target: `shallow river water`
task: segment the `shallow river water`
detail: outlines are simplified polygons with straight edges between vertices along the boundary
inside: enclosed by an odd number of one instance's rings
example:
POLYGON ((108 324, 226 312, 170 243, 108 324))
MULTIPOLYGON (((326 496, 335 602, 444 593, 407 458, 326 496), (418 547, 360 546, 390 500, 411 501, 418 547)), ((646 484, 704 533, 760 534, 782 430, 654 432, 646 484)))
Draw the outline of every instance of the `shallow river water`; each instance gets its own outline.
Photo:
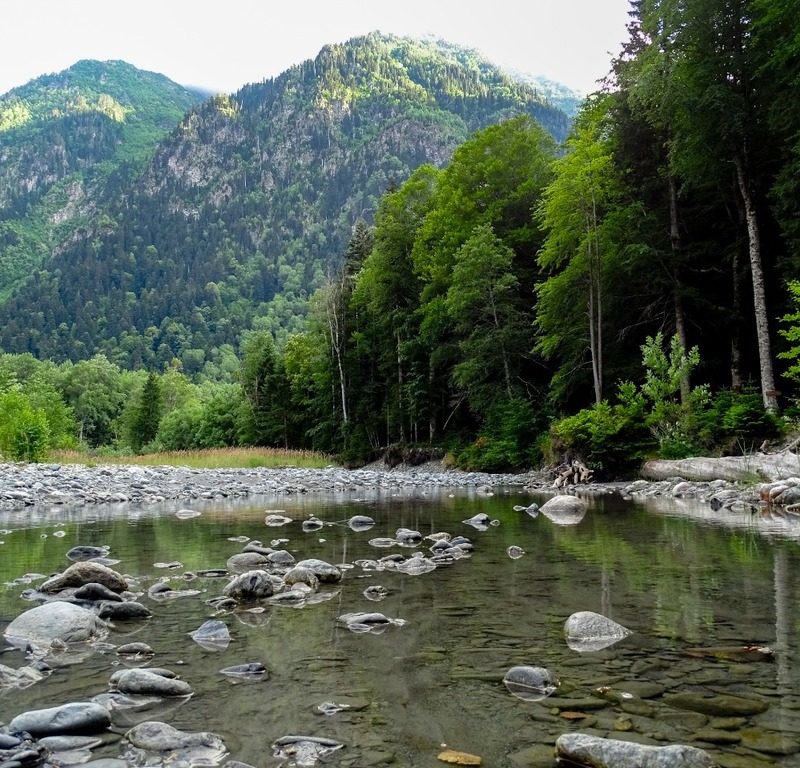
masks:
MULTIPOLYGON (((722 766, 800 766, 800 674, 797 651, 800 522, 785 517, 732 519, 729 525, 703 508, 669 502, 650 507, 611 496, 589 499, 589 511, 577 524, 565 525, 512 508, 543 500, 532 495, 418 492, 409 497, 292 498, 191 507, 201 515, 182 520, 178 506, 56 509, 32 518, 16 511, 0 519, 0 629, 32 604, 21 597, 26 574, 50 574, 68 566, 65 554, 74 545, 108 545, 115 569, 129 576, 153 615, 148 621, 115 625, 106 644, 27 689, 0 691, 0 724, 23 711, 89 699, 108 690, 108 677, 123 664, 113 647, 133 641, 147 642, 157 653, 149 664, 175 671, 194 688, 194 695, 148 715, 185 731, 209 730, 223 737, 231 759, 259 767, 287 764, 271 747, 280 736, 301 735, 331 738, 346 746, 326 758, 331 766, 435 766, 443 745, 482 757, 484 766, 553 766, 553 744, 560 733, 578 731, 654 744, 690 743, 709 751, 722 766), (259 611, 218 612, 205 601, 221 594, 226 578, 186 576, 201 569, 222 568, 249 538, 287 548, 294 556, 350 565, 339 585, 322 585, 318 599, 302 606, 266 605, 259 611), (400 527, 469 536, 475 546, 472 555, 418 576, 368 564, 390 554, 410 555, 431 546, 378 548, 370 540, 393 536, 400 527), (632 635, 605 650, 582 654, 567 647, 562 626, 573 611, 600 612, 632 630, 632 635), (559 682, 558 690, 538 703, 514 697, 501 680, 514 665, 544 666, 559 682), (379 634, 353 632, 336 622, 339 615, 374 610, 401 621, 379 634), (188 634, 212 617, 226 622, 232 640, 224 650, 200 646, 188 634), (257 681, 240 681, 219 671, 244 662, 262 662, 269 674, 257 681), (200 593, 163 601, 147 597, 147 588, 159 580, 200 593), (357 533, 344 524, 354 515, 369 515, 377 524, 357 533), (486 512, 496 523, 481 531, 461 521, 486 512), (278 510, 293 520, 280 528, 265 526, 265 514, 278 510), (735 650, 752 644, 771 648, 769 660, 735 650), (363 590, 379 584, 389 592, 381 601, 368 600, 363 590), (313 514, 326 523, 320 530, 304 532, 301 523, 313 514), (347 706, 334 714, 322 714, 318 705, 331 702, 347 706), (525 551, 515 559, 507 553, 512 545, 525 551)), ((120 719, 94 756, 119 755, 119 737, 135 720, 120 719)), ((0 646, 0 663, 16 668, 25 663, 22 652, 0 646)))

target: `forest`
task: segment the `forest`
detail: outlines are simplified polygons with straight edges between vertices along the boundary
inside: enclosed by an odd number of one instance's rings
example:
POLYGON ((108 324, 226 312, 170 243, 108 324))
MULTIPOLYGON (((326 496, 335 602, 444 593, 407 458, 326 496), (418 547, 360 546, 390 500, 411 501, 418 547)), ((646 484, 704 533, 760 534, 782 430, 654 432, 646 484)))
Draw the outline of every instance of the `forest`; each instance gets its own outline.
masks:
POLYGON ((643 458, 755 451, 793 426, 800 365, 800 188, 800 105, 791 96, 800 85, 800 5, 788 0, 638 0, 631 5, 630 35, 602 88, 587 98, 561 146, 529 114, 511 117, 475 131, 440 168, 426 163, 380 197, 372 220, 357 219, 337 269, 330 269, 311 298, 307 321, 291 333, 276 335, 268 317, 254 316, 238 345, 221 339, 212 365, 188 370, 180 359, 162 359, 148 370, 124 370, 101 354, 84 361, 43 362, 26 353, 0 357, 0 451, 20 458, 41 456, 50 445, 189 448, 217 445, 281 445, 332 452, 349 465, 369 461, 393 446, 415 446, 439 452, 459 467, 489 470, 519 469, 581 457, 601 478, 630 474, 643 458))

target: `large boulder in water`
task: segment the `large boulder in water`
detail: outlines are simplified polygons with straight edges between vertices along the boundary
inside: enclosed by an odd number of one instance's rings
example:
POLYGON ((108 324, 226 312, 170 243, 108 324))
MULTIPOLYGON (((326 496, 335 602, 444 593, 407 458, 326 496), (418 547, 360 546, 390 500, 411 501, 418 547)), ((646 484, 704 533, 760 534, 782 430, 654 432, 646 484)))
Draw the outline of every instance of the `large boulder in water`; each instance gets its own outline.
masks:
POLYGON ((29 609, 18 616, 5 628, 4 635, 8 642, 15 646, 24 648, 30 645, 47 650, 54 642, 75 643, 95 640, 106 636, 108 632, 107 625, 91 611, 73 604, 59 601, 54 601, 29 609))
POLYGON ((105 707, 93 702, 75 702, 56 707, 26 712, 14 717, 9 724, 8 729, 13 733, 27 732, 35 737, 62 734, 85 733, 96 733, 106 730, 111 724, 109 712, 105 707))
POLYGON ((557 495, 546 502, 539 510, 540 513, 552 522, 558 525, 574 525, 579 523, 583 518, 587 511, 587 505, 584 500, 572 495, 557 495))
POLYGON ((586 652, 597 651, 610 646, 631 634, 630 630, 614 621, 600 614, 589 611, 581 611, 572 614, 565 623, 564 630, 568 646, 573 650, 580 652, 586 652))
POLYGON ((234 577, 223 589, 223 594, 239 602, 253 602, 271 597, 274 592, 274 586, 269 573, 259 569, 247 571, 234 577))
POLYGON ((116 671, 111 677, 109 683, 111 689, 127 694, 146 695, 163 697, 184 696, 192 694, 192 687, 184 681, 177 678, 168 670, 156 668, 134 668, 116 671))
POLYGON ((128 584, 122 575, 110 568, 99 563, 88 561, 79 561, 74 563, 61 573, 52 577, 41 584, 40 591, 47 593, 55 593, 70 587, 80 587, 92 583, 100 584, 116 593, 122 592, 128 589, 128 584))
POLYGON ((556 757, 578 765, 591 766, 591 768, 715 768, 716 764, 709 754, 698 748, 682 745, 652 746, 576 733, 562 734, 556 741, 556 757))
MULTIPOLYGON (((179 730, 163 722, 147 721, 135 726, 125 734, 125 740, 135 749, 155 756, 160 764, 165 765, 172 762, 178 765, 202 765, 209 766, 218 765, 228 753, 223 740, 218 736, 209 732, 187 732, 179 730)), ((129 764, 153 764, 143 755, 134 753, 129 764)))

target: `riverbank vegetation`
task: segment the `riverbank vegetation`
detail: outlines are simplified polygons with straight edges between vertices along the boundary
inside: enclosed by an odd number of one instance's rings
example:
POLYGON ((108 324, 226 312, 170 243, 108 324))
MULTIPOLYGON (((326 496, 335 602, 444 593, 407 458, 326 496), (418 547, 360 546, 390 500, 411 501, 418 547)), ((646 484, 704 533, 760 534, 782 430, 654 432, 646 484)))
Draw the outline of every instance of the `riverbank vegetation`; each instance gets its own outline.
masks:
POLYGON ((256 321, 212 378, 184 375, 178 360, 151 371, 123 371, 101 354, 83 362, 54 365, 21 354, 0 357, 0 451, 15 458, 38 458, 48 447, 109 446, 145 453, 240 446, 290 447, 334 454, 349 465, 371 460, 391 445, 431 445, 465 468, 491 471, 522 468, 580 457, 601 477, 629 473, 642 458, 752 451, 779 437, 793 416, 798 368, 797 281, 800 277, 800 108, 789 96, 800 84, 797 68, 798 5, 780 0, 689 0, 678 7, 655 0, 633 2, 629 37, 602 89, 587 99, 563 148, 529 117, 514 117, 474 133, 441 169, 425 164, 383 195, 371 224, 358 220, 341 262, 313 297, 306 327, 278 345, 266 322, 256 321))

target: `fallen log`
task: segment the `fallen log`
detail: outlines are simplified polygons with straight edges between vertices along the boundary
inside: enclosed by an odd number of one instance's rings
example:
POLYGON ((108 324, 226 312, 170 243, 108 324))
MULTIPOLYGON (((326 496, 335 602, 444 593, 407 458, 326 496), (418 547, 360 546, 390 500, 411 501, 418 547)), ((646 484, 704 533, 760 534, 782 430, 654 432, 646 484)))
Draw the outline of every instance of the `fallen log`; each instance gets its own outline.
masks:
POLYGON ((727 480, 733 482, 769 482, 800 476, 800 456, 788 451, 772 454, 757 454, 742 456, 731 456, 715 458, 697 457, 675 460, 656 459, 645 462, 640 473, 642 478, 650 480, 663 480, 675 477, 680 477, 686 480, 698 481, 727 480))

